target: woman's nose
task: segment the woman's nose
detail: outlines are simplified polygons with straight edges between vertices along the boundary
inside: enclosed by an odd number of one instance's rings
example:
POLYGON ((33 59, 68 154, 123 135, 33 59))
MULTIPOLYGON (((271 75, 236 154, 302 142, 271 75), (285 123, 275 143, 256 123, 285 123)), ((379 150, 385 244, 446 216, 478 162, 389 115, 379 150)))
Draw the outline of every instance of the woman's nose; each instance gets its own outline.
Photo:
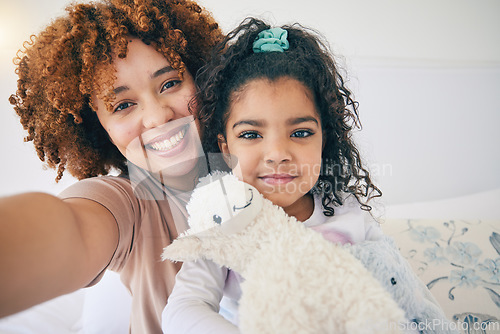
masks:
POLYGON ((265 147, 264 159, 266 163, 271 164, 279 164, 284 162, 291 161, 292 158, 289 146, 288 146, 286 141, 281 139, 275 139, 269 141, 265 147))
POLYGON ((142 116, 143 120, 143 124, 145 128, 154 128, 164 124, 170 121, 174 118, 174 112, 170 106, 166 104, 163 104, 158 101, 152 101, 143 107, 143 114, 142 116))

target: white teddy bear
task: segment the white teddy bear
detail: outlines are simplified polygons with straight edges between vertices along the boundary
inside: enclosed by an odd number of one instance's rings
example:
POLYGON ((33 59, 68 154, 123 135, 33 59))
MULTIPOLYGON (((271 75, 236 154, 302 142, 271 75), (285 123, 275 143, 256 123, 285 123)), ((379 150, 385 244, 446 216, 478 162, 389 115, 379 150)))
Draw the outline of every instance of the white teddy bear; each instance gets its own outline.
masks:
POLYGON ((400 333, 399 324, 406 323, 404 312, 380 283, 345 247, 325 240, 321 234, 305 227, 293 217, 289 217, 282 209, 263 197, 254 187, 240 181, 234 175, 218 173, 202 179, 187 206, 189 229, 164 250, 163 258, 175 261, 195 261, 199 259, 208 259, 237 272, 245 279, 241 286, 242 294, 239 304, 239 326, 241 333, 258 334, 273 333, 347 333, 400 333))

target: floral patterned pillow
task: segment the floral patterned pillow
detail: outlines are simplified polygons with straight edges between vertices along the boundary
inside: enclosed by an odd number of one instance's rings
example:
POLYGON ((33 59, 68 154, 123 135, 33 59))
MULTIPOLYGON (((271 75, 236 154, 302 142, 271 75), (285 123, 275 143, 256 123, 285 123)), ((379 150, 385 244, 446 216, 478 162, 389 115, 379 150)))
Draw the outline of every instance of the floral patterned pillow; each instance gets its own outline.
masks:
POLYGON ((455 321, 457 328, 463 333, 500 333, 500 222, 495 221, 431 220, 398 220, 387 220, 382 226, 385 233, 394 237, 402 253, 408 260, 416 273, 427 286, 441 305, 448 318, 455 321))

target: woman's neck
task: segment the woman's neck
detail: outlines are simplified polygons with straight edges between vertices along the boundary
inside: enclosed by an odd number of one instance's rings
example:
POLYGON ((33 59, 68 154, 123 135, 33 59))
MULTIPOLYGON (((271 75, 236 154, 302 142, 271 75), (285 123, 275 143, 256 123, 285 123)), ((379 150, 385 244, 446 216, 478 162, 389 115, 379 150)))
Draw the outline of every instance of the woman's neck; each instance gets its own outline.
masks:
POLYGON ((157 173, 151 173, 152 176, 164 186, 171 189, 175 189, 183 192, 190 191, 194 189, 197 183, 199 178, 206 170, 205 163, 203 159, 199 159, 197 164, 191 170, 186 173, 182 175, 176 176, 170 176, 164 175, 161 171, 157 173))

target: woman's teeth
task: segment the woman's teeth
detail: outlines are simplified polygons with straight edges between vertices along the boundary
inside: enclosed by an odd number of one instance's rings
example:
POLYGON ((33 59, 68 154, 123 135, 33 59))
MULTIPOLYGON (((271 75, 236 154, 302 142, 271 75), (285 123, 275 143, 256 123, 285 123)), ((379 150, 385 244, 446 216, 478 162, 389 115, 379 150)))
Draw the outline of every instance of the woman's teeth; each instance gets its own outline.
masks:
POLYGON ((178 145, 182 140, 183 139, 186 132, 186 128, 183 128, 183 129, 171 137, 164 140, 153 143, 148 145, 150 147, 154 150, 160 151, 164 151, 172 149, 178 145))

